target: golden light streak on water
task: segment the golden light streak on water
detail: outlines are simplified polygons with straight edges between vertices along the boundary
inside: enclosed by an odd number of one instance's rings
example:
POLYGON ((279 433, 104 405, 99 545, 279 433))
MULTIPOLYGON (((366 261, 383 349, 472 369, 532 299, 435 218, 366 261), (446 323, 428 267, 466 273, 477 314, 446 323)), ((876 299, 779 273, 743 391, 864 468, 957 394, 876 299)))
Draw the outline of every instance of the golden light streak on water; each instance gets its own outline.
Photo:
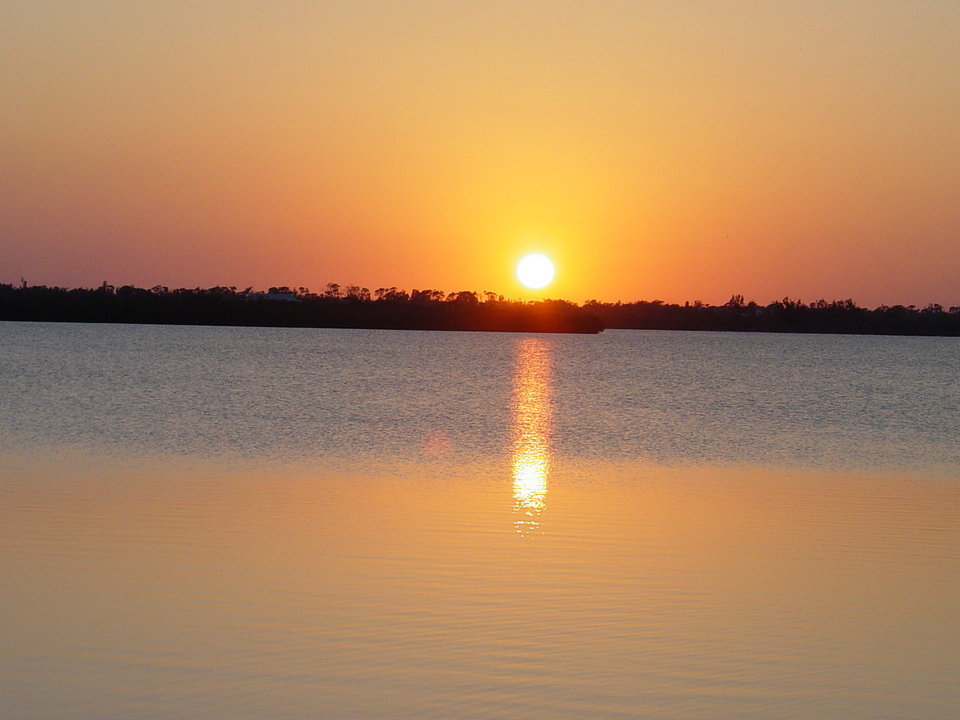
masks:
POLYGON ((550 349, 543 339, 530 337, 520 341, 514 374, 512 417, 513 440, 512 451, 512 465, 514 504, 516 515, 515 526, 518 533, 527 533, 539 529, 541 516, 544 510, 548 488, 549 464, 549 436, 551 416, 551 382, 550 349))

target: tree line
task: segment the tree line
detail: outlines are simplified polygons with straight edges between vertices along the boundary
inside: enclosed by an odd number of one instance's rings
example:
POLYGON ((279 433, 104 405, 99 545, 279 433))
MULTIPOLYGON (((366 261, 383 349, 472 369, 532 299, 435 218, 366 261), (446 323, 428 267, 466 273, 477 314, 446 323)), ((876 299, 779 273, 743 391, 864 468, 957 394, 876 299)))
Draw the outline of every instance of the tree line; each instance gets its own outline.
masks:
POLYGON ((627 303, 602 303, 591 300, 582 306, 601 319, 608 328, 732 331, 737 332, 767 332, 960 336, 960 306, 945 308, 938 304, 930 304, 922 308, 911 305, 882 305, 872 310, 859 306, 851 299, 828 301, 822 299, 806 304, 799 300, 784 298, 765 305, 745 301, 743 295, 733 295, 726 304, 714 306, 700 302, 677 304, 669 304, 658 300, 627 303))
POLYGON ((960 307, 884 305, 871 309, 858 306, 852 299, 806 303, 788 298, 761 305, 735 294, 723 306, 698 302, 671 305, 660 300, 610 303, 590 300, 580 306, 564 300, 516 301, 491 292, 460 291, 449 293, 434 289, 408 291, 394 287, 374 289, 330 283, 319 293, 304 287, 275 286, 263 291, 222 286, 173 290, 161 285, 146 289, 128 285, 70 289, 22 284, 0 284, 0 320, 12 320, 262 326, 597 333, 605 328, 683 330, 960 336, 960 307))
POLYGON ((189 289, 158 286, 147 289, 126 285, 117 287, 104 282, 100 287, 71 289, 56 287, 0 284, 0 320, 209 325, 487 331, 599 333, 604 327, 594 315, 573 303, 560 300, 525 302, 507 300, 498 294, 467 291, 448 293, 431 289, 408 292, 395 287, 370 289, 330 283, 323 292, 311 292, 308 288, 272 287, 264 291, 222 286, 189 289))

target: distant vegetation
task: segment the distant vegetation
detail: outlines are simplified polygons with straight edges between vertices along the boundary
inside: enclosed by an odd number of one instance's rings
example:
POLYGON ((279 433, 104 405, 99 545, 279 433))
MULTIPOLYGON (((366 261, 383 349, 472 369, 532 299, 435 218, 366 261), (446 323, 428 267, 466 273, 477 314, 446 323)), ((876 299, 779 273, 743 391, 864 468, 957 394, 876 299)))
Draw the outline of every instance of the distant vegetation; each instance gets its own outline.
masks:
POLYGON ((408 292, 394 287, 371 290, 357 286, 330 284, 319 294, 306 288, 272 287, 265 291, 222 287, 171 290, 160 285, 149 289, 104 284, 91 290, 0 284, 0 320, 259 326, 594 333, 606 328, 689 330, 960 336, 960 307, 884 305, 871 310, 859 306, 851 300, 803 302, 786 298, 762 306, 736 295, 718 307, 702 303, 668 304, 661 301, 603 303, 591 300, 580 306, 560 299, 531 302, 512 301, 490 292, 415 290, 408 292))
POLYGON ((735 295, 726 303, 717 307, 702 303, 669 304, 658 301, 641 301, 630 303, 603 303, 588 301, 582 307, 596 316, 609 328, 808 333, 920 335, 960 336, 960 307, 945 308, 935 303, 923 307, 896 305, 882 305, 872 310, 858 306, 852 299, 832 301, 818 300, 808 304, 787 298, 764 305, 745 301, 742 295, 735 295))
POLYGON ((594 315, 570 302, 550 299, 532 303, 505 300, 502 296, 465 291, 447 294, 437 290, 415 290, 410 293, 395 287, 378 289, 371 293, 367 288, 329 284, 323 293, 310 292, 307 288, 273 287, 262 293, 249 288, 222 287, 171 290, 160 285, 146 290, 128 285, 116 287, 105 283, 96 289, 66 289, 53 287, 0 285, 0 320, 251 326, 411 329, 416 330, 444 330, 599 333, 604 327, 594 315))

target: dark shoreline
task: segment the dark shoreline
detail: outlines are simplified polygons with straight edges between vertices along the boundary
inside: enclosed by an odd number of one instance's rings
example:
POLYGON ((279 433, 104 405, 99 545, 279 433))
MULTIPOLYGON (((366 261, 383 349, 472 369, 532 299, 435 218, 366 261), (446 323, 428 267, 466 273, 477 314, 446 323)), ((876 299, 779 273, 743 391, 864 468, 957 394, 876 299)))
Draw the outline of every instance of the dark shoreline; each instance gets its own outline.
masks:
POLYGON ((335 284, 323 294, 311 293, 305 289, 273 288, 264 293, 225 287, 186 289, 115 287, 105 284, 95 289, 67 289, 54 287, 0 284, 0 320, 21 321, 259 327, 291 327, 493 332, 567 333, 596 334, 605 329, 623 329, 960 337, 960 307, 881 306, 872 310, 857 306, 852 300, 804 303, 786 298, 763 306, 736 296, 720 307, 698 303, 679 305, 653 301, 603 303, 592 301, 579 305, 563 300, 513 301, 488 293, 461 292, 449 294, 432 290, 406 292, 395 288, 379 289, 374 294, 363 288, 347 287, 344 295, 335 284))
POLYGON ((58 288, 0 286, 0 320, 23 321, 220 326, 328 328, 501 332, 569 333, 600 333, 605 327, 593 314, 571 303, 553 300, 525 303, 496 298, 481 302, 474 293, 458 293, 450 299, 441 293, 408 295, 399 291, 384 293, 376 300, 351 296, 344 297, 284 292, 257 293, 226 288, 184 290, 144 289, 129 287, 67 290, 58 288))

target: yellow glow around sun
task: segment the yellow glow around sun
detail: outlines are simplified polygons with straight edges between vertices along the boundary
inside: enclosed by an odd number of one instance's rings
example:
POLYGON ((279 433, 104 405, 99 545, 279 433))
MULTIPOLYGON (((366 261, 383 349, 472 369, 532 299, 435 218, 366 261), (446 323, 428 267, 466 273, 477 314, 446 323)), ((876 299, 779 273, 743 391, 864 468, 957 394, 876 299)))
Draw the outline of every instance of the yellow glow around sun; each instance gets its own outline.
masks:
POLYGON ((548 285, 554 279, 555 269, 553 262, 543 254, 535 253, 524 256, 519 262, 516 269, 516 275, 521 284, 531 289, 539 289, 548 285))

